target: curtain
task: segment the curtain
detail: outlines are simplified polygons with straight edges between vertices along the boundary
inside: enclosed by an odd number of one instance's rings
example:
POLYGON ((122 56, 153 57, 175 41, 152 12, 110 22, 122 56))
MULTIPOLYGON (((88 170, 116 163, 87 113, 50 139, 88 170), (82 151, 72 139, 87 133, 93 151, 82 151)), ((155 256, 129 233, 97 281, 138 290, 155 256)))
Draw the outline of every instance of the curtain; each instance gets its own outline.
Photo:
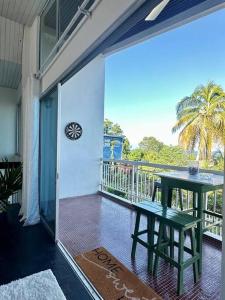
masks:
POLYGON ((39 81, 32 77, 28 77, 26 82, 24 86, 22 86, 22 125, 23 153, 22 157, 23 163, 23 176, 22 199, 22 204, 20 214, 22 216, 21 221, 25 221, 23 225, 32 225, 38 223, 40 220, 39 212, 38 193, 38 164, 39 142, 39 81))

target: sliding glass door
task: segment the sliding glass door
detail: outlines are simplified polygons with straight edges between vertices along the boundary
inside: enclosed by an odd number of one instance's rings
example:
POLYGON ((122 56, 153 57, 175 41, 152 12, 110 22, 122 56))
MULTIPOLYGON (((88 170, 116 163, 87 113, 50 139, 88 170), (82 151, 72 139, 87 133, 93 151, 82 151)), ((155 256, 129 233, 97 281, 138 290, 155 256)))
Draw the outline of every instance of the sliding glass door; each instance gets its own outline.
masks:
POLYGON ((44 224, 55 240, 56 239, 57 209, 57 143, 58 111, 58 89, 56 88, 41 99, 40 104, 40 133, 39 172, 39 195, 40 201, 39 200, 41 220, 44 224))

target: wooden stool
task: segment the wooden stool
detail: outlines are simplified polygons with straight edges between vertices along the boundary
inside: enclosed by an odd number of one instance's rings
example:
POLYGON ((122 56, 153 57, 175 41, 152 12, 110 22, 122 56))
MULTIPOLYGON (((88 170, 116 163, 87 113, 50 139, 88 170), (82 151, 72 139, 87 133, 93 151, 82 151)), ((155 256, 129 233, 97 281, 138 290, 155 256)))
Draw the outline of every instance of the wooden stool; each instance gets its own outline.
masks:
POLYGON ((195 228, 198 222, 202 221, 201 220, 182 212, 180 212, 170 208, 164 208, 162 212, 159 211, 155 213, 155 217, 160 221, 158 238, 156 247, 153 248, 153 252, 156 254, 155 258, 154 269, 153 274, 156 275, 159 258, 160 257, 162 258, 178 269, 178 273, 177 292, 180 296, 183 292, 183 274, 184 270, 191 265, 193 265, 194 282, 197 282, 199 277, 198 270, 198 262, 200 258, 199 254, 196 250, 196 243, 195 228), (186 232, 190 232, 191 248, 186 247, 184 244, 185 239, 184 236, 186 232), (170 238, 167 242, 163 239, 165 226, 168 226, 170 230, 170 238), (174 258, 174 246, 178 247, 178 258, 176 261, 174 258), (177 243, 174 239, 174 230, 178 230, 179 239, 177 243), (166 255, 163 248, 170 246, 170 256, 166 255), (184 252, 190 253, 192 257, 184 261, 184 252))
MULTIPOLYGON (((159 233, 155 231, 156 212, 158 211, 162 211, 163 209, 161 205, 157 203, 153 202, 145 201, 138 204, 133 205, 137 213, 136 215, 136 219, 134 232, 131 236, 133 240, 132 246, 131 257, 133 260, 135 257, 137 243, 139 243, 143 246, 147 248, 148 254, 148 270, 151 274, 153 271, 153 253, 154 248, 156 245, 154 242, 154 236, 158 234, 159 233), (139 231, 139 230, 141 215, 145 215, 147 218, 147 228, 143 230, 139 231), (147 234, 147 242, 144 241, 139 237, 144 234, 147 234)), ((165 248, 165 253, 169 254, 168 253, 168 249, 165 248)), ((164 241, 167 238, 164 232, 164 241)))

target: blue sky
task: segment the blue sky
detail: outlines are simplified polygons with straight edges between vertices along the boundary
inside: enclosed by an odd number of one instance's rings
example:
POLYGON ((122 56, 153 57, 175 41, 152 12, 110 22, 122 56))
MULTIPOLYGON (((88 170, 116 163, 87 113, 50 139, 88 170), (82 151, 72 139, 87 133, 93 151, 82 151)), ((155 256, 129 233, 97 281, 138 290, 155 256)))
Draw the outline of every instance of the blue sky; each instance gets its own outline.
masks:
POLYGON ((221 10, 154 38, 150 39, 145 42, 129 48, 107 57, 106 62, 105 110, 105 117, 115 122, 119 123, 133 146, 137 146, 144 136, 154 136, 165 143, 174 145, 178 144, 177 134, 171 134, 171 129, 176 120, 175 109, 177 101, 185 96, 190 95, 197 85, 207 83, 211 79, 225 88, 225 37, 224 33, 225 23, 225 10, 221 10))

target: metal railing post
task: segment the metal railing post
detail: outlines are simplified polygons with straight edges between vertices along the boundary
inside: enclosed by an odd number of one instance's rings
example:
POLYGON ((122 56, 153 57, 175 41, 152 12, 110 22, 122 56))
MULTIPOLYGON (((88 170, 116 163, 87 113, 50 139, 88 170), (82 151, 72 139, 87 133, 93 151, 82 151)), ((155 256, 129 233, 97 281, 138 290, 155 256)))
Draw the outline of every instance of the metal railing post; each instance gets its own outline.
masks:
POLYGON ((103 160, 100 160, 100 191, 103 191, 104 180, 103 167, 104 163, 103 160))
POLYGON ((139 171, 138 166, 135 171, 136 177, 136 189, 135 198, 135 202, 138 202, 139 198, 139 171))
POLYGON ((135 167, 133 164, 132 168, 132 172, 131 187, 131 201, 134 202, 135 190, 135 167))

